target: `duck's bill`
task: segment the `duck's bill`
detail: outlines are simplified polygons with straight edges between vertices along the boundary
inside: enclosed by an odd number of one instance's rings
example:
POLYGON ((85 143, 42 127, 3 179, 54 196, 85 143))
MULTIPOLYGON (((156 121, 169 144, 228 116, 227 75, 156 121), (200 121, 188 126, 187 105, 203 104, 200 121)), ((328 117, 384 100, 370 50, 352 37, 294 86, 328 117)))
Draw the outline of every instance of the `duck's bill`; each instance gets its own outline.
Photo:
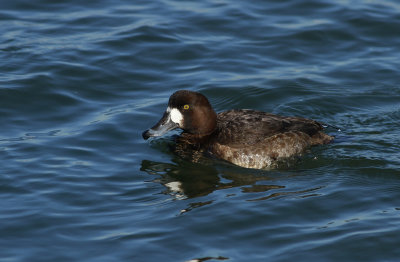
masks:
POLYGON ((165 112, 163 116, 157 124, 151 128, 147 130, 142 133, 143 138, 146 140, 151 137, 154 137, 161 136, 171 130, 175 129, 179 127, 177 123, 174 123, 171 119, 170 114, 169 112, 165 112))

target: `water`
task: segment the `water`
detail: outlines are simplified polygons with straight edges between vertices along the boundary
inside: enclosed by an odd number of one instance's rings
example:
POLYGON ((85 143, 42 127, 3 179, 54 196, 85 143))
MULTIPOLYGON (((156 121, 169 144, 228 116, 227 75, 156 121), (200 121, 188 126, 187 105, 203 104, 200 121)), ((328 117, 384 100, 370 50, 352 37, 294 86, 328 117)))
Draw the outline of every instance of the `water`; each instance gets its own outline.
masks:
POLYGON ((376 1, 228 1, 222 0, 188 1, 163 0, 159 1, 19 1, 2 1, 0 6, 0 261, 269 261, 397 261, 400 256, 400 159, 399 155, 400 85, 400 5, 396 0, 376 1), (154 124, 161 116, 171 93, 184 88, 205 93, 217 111, 235 108, 250 108, 286 115, 304 116, 336 126, 341 129, 329 128, 327 132, 337 137, 335 143, 313 149, 294 165, 271 171, 245 169, 212 159, 202 164, 189 163, 169 152, 170 135, 148 142, 141 139, 141 132, 154 124))

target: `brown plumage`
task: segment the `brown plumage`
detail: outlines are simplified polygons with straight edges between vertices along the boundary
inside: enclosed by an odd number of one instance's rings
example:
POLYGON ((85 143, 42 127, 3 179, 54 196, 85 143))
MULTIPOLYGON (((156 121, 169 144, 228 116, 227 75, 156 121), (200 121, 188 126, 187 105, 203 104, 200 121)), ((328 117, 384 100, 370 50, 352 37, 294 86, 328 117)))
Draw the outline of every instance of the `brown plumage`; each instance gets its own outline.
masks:
MULTIPOLYGON (((320 123, 313 120, 297 117, 286 117, 259 111, 245 109, 224 111, 216 115, 207 99, 199 93, 188 91, 178 91, 171 96, 167 111, 177 114, 172 119, 178 119, 176 123, 169 121, 174 125, 171 129, 178 127, 185 130, 177 140, 175 150, 180 156, 189 156, 195 162, 206 152, 239 166, 258 169, 276 166, 278 162, 301 154, 310 146, 329 143, 334 138, 322 132, 323 128, 320 123)), ((164 129, 168 120, 168 115, 164 114, 163 118, 151 129, 144 132, 142 136, 146 139, 151 136, 157 136, 161 125, 164 129)))

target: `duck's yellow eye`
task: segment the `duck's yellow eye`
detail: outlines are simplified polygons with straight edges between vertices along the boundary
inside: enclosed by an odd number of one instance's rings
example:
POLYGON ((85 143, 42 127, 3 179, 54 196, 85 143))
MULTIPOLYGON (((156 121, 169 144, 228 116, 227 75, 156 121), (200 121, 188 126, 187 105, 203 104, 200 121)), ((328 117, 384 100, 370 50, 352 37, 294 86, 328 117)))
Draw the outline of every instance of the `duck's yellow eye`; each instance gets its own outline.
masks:
POLYGON ((189 105, 187 104, 185 104, 183 108, 186 110, 190 109, 189 108, 189 105))

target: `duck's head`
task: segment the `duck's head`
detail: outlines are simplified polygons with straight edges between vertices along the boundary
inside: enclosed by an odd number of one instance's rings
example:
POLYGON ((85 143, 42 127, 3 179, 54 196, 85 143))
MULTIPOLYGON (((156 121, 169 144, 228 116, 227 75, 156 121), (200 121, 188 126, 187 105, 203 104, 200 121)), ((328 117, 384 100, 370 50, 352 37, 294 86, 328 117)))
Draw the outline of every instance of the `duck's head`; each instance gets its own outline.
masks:
POLYGON ((211 134, 216 129, 216 114, 206 97, 200 93, 186 90, 181 90, 172 94, 169 100, 167 108, 159 122, 151 128, 143 132, 142 135, 144 139, 148 139, 150 137, 160 136, 173 129, 180 128, 186 132, 194 135, 203 136, 211 134))

